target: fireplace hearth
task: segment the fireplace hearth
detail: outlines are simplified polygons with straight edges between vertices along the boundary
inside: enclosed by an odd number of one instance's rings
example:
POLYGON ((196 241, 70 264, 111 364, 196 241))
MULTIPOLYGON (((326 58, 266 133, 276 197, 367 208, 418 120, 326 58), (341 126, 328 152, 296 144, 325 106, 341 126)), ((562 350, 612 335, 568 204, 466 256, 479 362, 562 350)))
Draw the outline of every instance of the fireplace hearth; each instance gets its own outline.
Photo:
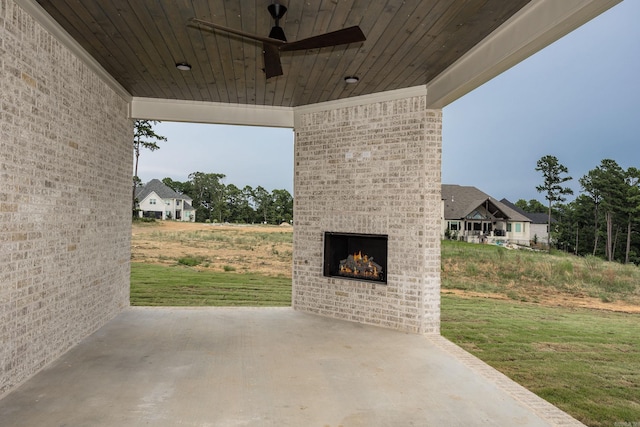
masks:
POLYGON ((340 277, 350 279, 386 283, 387 265, 387 246, 388 236, 384 235, 325 232, 324 239, 324 264, 323 275, 330 277, 340 277))

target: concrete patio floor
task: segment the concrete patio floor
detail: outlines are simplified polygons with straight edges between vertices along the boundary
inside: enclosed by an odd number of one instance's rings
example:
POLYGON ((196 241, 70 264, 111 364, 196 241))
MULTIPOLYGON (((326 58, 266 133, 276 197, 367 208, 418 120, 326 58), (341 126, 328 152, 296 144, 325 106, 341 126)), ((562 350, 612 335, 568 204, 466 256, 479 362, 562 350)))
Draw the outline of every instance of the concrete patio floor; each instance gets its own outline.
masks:
POLYGON ((326 427, 385 426, 577 426, 583 425, 440 336, 410 334, 301 313, 288 308, 129 308, 0 401, 0 422, 2 426, 312 426, 326 427))

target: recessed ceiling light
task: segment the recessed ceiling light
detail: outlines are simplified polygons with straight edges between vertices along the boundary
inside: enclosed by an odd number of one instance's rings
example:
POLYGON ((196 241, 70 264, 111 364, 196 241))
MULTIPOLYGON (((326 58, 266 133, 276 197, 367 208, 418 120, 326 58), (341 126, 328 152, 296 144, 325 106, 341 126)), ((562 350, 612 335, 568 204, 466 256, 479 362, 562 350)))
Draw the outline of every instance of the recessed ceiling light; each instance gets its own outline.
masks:
POLYGON ((188 71, 192 69, 191 65, 185 62, 178 62, 180 63, 176 63, 176 68, 179 70, 184 71, 188 71))
POLYGON ((348 76, 344 78, 344 81, 349 84, 354 84, 358 82, 359 80, 359 78, 355 76, 348 76))

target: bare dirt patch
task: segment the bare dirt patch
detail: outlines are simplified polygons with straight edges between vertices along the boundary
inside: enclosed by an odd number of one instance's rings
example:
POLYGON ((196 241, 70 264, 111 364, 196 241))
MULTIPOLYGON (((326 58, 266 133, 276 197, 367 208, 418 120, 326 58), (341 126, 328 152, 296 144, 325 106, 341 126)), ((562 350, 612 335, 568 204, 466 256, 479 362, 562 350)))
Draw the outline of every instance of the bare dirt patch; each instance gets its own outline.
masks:
POLYGON ((134 223, 132 227, 132 262, 140 262, 164 265, 175 265, 190 259, 197 262, 194 268, 202 270, 248 272, 274 276, 291 277, 292 261, 292 226, 240 225, 223 225, 166 221, 151 223, 134 223))

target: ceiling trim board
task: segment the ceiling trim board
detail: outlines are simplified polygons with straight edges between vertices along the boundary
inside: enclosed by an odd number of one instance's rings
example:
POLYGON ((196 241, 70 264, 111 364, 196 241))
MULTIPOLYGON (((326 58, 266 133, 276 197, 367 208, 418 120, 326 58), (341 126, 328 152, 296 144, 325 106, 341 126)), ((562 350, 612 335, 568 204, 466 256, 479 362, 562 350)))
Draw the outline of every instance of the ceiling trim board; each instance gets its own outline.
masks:
POLYGON ((260 106, 244 104, 218 103, 198 101, 175 100, 134 97, 131 103, 130 114, 132 118, 166 121, 205 123, 290 128, 295 128, 296 122, 295 118, 302 114, 376 103, 427 95, 426 85, 359 96, 298 107, 286 107, 260 106))
POLYGON ((173 100, 163 99, 134 97, 131 102, 131 118, 167 121, 220 124, 289 128, 293 128, 293 109, 289 107, 261 106, 247 104, 207 102, 203 101, 173 100))

